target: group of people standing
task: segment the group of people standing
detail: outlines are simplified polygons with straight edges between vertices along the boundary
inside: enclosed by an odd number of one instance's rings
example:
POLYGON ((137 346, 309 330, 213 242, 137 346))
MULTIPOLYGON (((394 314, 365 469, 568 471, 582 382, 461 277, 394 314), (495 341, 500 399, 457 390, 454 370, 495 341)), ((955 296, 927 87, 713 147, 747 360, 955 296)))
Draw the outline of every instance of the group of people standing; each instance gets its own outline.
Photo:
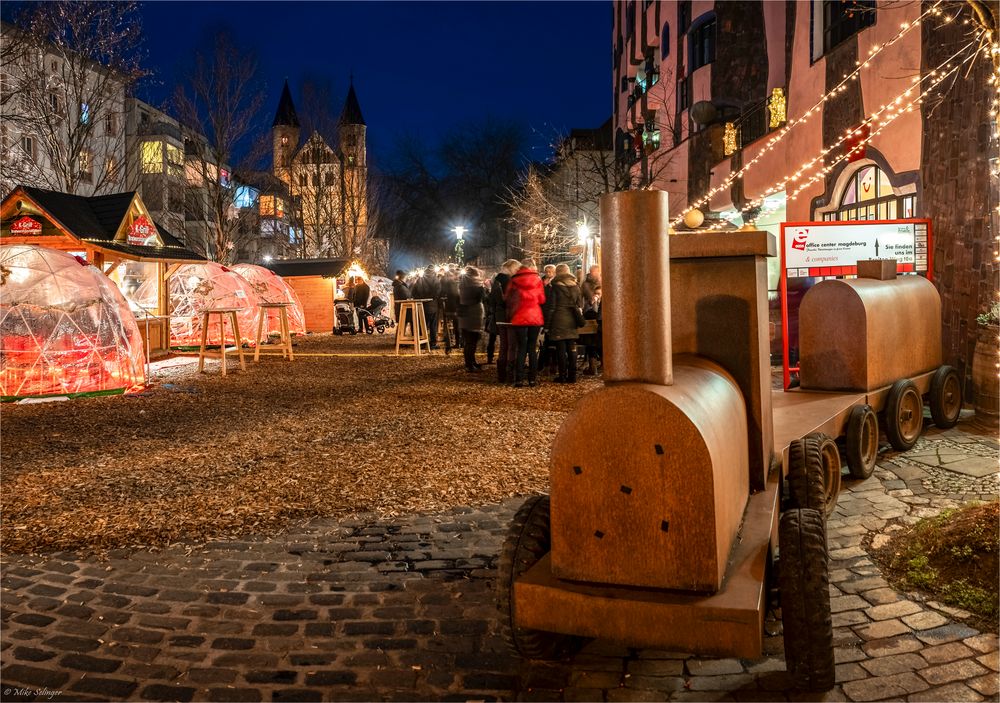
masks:
MULTIPOLYGON (((460 268, 452 264, 440 273, 431 265, 408 286, 404 272, 398 270, 393 285, 394 300, 423 299, 431 349, 438 349, 437 330, 441 318, 446 351, 450 351, 453 332, 456 347, 461 346, 466 370, 471 373, 482 372, 482 365, 477 362, 476 353, 483 335, 487 335, 486 352, 487 364, 492 364, 495 355, 498 381, 518 387, 537 385, 540 365, 558 368, 554 381, 558 383, 575 383, 577 379, 577 342, 588 319, 595 320, 599 331, 601 290, 599 267, 593 266, 581 285, 566 264, 546 266, 541 276, 533 259, 509 259, 492 279, 484 279, 482 272, 474 266, 460 268), (540 358, 539 341, 544 332, 540 358)), ((594 374, 599 354, 599 332, 588 336, 586 373, 594 374)))

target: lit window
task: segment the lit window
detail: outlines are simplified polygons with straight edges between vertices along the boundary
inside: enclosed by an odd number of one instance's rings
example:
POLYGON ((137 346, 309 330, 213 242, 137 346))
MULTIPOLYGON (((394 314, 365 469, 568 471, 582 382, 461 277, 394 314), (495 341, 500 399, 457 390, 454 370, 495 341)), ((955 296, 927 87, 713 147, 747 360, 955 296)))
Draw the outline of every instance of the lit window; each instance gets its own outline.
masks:
POLYGON ((888 176, 882 169, 874 165, 867 165, 860 168, 850 177, 840 197, 838 210, 831 214, 831 219, 848 220, 865 220, 906 218, 915 217, 916 198, 912 195, 899 196, 893 189, 888 176))
POLYGON ((143 173, 163 173, 163 143, 159 141, 148 141, 141 143, 141 165, 143 173))
POLYGON ((184 176, 184 155, 182 149, 173 145, 167 144, 166 149, 168 170, 169 176, 180 177, 184 176))
POLYGON ((219 174, 219 182, 221 186, 227 188, 231 186, 231 180, 229 171, 225 169, 220 169, 219 174))
POLYGON ((80 120, 81 124, 88 124, 90 121, 90 109, 88 103, 81 103, 80 112, 80 120))
POLYGON ((285 212, 284 207, 284 201, 280 198, 275 198, 275 213, 276 217, 280 218, 284 217, 285 212))
POLYGON ((82 181, 87 182, 91 182, 93 177, 93 161, 91 152, 87 150, 82 150, 79 154, 79 174, 82 181))
POLYGON ((778 127, 786 121, 786 99, 782 88, 777 87, 772 89, 772 93, 768 105, 770 115, 769 124, 769 128, 773 129, 778 127))
POLYGON ((271 195, 264 195, 259 198, 260 208, 260 215, 264 217, 273 217, 275 214, 275 197, 271 195))
POLYGON ((252 206, 257 198, 257 191, 251 187, 243 185, 236 188, 234 199, 234 205, 239 208, 247 208, 252 206))
POLYGON ((115 182, 118 178, 117 167, 117 163, 113 157, 107 157, 105 164, 106 179, 111 182, 115 182))

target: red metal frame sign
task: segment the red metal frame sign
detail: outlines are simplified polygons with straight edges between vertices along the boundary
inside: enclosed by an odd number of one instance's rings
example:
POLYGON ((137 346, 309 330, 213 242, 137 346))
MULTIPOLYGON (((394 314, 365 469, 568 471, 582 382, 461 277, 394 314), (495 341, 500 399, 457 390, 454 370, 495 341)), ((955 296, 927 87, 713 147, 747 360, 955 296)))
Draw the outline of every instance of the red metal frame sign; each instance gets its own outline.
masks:
POLYGON ((780 294, 782 321, 783 373, 785 390, 789 387, 791 373, 799 368, 790 366, 788 280, 794 280, 854 277, 857 272, 856 261, 870 259, 897 259, 897 273, 916 273, 932 279, 932 227, 929 219, 896 219, 892 220, 797 222, 781 223, 781 253, 780 294))

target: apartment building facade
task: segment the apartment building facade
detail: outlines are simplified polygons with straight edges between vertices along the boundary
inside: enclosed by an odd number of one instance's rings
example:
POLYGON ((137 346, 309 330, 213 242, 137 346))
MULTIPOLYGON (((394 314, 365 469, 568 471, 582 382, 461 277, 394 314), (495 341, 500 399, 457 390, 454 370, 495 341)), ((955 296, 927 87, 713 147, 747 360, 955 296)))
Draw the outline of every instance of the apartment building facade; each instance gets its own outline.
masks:
POLYGON ((975 17, 966 3, 903 3, 868 0, 807 0, 724 2, 705 0, 631 0, 614 4, 613 56, 615 141, 618 155, 629 163, 641 185, 669 191, 672 216, 694 206, 739 225, 751 221, 776 233, 781 222, 929 218, 933 224, 932 275, 942 295, 945 359, 963 371, 971 362, 976 335, 976 315, 990 306, 996 293, 997 266, 992 252, 997 229, 997 125, 989 110, 989 76, 992 68, 975 37, 975 17))

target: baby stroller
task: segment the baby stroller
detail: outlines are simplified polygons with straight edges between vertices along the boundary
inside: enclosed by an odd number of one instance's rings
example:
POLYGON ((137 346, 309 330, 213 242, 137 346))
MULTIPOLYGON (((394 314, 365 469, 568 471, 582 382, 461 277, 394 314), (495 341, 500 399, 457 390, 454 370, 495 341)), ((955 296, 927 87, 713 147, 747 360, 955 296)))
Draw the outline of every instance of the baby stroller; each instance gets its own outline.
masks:
POLYGON ((368 333, 371 334, 377 330, 379 334, 384 334, 388 328, 394 327, 395 323, 381 311, 386 309, 387 305, 386 301, 378 297, 373 297, 370 302, 367 312, 369 315, 368 333))
POLYGON ((335 314, 334 327, 333 331, 335 335, 351 334, 355 335, 359 333, 358 315, 353 304, 345 300, 340 300, 335 303, 335 314))

